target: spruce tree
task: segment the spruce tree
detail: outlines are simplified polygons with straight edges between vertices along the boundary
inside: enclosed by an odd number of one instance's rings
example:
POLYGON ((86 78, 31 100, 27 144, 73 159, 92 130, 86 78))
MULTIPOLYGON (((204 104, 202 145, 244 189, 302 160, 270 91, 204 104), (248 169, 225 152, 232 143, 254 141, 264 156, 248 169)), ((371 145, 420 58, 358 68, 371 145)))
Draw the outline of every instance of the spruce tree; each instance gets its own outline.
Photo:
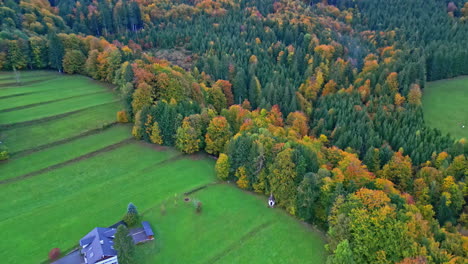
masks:
POLYGON ((136 207, 133 203, 129 203, 128 208, 127 206, 127 211, 124 217, 124 221, 128 226, 132 226, 138 223, 139 219, 139 214, 136 207))
POLYGON ((57 71, 62 72, 62 61, 65 53, 63 44, 59 37, 55 33, 51 33, 49 36, 49 60, 50 66, 54 69, 59 70, 57 71))
POLYGON ((114 247, 115 249, 118 253, 118 262, 121 264, 131 264, 135 263, 134 258, 134 254, 135 248, 132 237, 129 235, 129 231, 125 225, 119 225, 115 234, 114 243, 114 247))

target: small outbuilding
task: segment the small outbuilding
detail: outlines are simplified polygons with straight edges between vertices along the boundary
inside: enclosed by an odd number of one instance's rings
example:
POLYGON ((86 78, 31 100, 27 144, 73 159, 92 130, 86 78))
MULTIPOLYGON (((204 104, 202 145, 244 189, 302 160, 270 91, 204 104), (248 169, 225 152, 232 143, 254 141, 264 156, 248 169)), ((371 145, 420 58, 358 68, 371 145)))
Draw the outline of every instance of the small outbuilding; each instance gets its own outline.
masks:
POLYGON ((153 230, 152 230, 150 225, 147 221, 143 221, 142 224, 144 230, 148 240, 154 240, 154 235, 153 230))
POLYGON ((150 225, 147 221, 143 221, 142 223, 142 227, 134 228, 129 230, 130 236, 132 237, 135 244, 139 244, 147 242, 151 240, 154 240, 154 233, 150 225))
POLYGON ((273 194, 271 194, 268 200, 268 206, 272 208, 275 206, 275 199, 273 194))

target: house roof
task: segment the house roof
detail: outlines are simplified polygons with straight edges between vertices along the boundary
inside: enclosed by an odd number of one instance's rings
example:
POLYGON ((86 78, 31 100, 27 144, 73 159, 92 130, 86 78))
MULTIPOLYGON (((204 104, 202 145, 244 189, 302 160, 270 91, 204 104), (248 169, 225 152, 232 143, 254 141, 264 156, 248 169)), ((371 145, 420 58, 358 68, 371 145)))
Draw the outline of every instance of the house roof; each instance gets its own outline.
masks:
POLYGON ((99 261, 104 257, 110 257, 117 256, 117 251, 113 247, 113 239, 117 229, 111 228, 106 228, 96 227, 80 240, 81 252, 84 254, 88 264, 93 264, 99 261))
POLYGON ((154 236, 154 234, 150 225, 147 221, 143 221, 142 224, 144 230, 147 236, 154 236))
POLYGON ((127 224, 122 220, 108 227, 109 228, 113 228, 117 229, 120 225, 125 225, 127 228, 127 224))

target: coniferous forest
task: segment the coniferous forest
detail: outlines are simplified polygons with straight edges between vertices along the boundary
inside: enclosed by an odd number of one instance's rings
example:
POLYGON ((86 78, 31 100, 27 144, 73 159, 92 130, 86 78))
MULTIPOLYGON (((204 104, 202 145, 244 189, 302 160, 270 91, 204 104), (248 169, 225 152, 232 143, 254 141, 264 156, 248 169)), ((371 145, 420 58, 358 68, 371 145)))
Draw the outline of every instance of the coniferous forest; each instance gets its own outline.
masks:
POLYGON ((296 218, 317 226, 327 234, 327 263, 466 263, 468 259, 468 144, 465 139, 457 139, 425 124, 421 101, 427 82, 468 74, 468 3, 463 0, 249 0, 0 0, 0 71, 50 69, 69 74, 80 74, 113 84, 124 102, 125 108, 116 113, 118 122, 133 122, 132 134, 135 138, 156 144, 174 147, 184 153, 203 151, 218 158, 215 169, 220 180, 235 182, 239 188, 267 195, 274 194, 279 206, 296 218))

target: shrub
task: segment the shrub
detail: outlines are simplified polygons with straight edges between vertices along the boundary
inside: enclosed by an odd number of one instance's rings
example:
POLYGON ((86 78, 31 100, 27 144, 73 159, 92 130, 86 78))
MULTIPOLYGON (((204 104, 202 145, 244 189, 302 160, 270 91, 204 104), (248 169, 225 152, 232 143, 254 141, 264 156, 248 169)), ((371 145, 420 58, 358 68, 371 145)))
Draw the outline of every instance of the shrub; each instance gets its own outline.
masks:
POLYGON ((129 121, 128 116, 127 118, 127 113, 123 110, 117 112, 117 122, 122 123, 128 123, 129 121))
POLYGON ((199 200, 194 200, 193 203, 194 204, 196 213, 201 213, 202 211, 202 202, 198 201, 199 200))
POLYGON ((59 258, 59 257, 61 253, 59 248, 54 248, 51 250, 50 251, 48 255, 49 256, 49 260, 53 261, 59 258))
POLYGON ((5 160, 7 160, 9 158, 9 154, 8 151, 4 150, 0 150, 0 161, 5 160))
POLYGON ((132 226, 138 223, 139 219, 139 214, 137 210, 135 205, 133 203, 129 203, 127 210, 127 212, 123 218, 123 220, 128 226, 132 226))

